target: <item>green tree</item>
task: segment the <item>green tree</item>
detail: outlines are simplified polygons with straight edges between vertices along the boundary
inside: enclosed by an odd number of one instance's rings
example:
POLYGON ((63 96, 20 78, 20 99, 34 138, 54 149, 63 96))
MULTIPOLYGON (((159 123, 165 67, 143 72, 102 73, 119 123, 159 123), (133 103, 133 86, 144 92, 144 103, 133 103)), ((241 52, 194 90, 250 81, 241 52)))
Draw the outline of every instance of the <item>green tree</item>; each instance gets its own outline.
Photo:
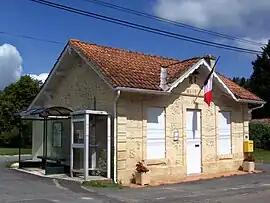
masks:
MULTIPOLYGON (((26 75, 20 78, 17 82, 11 84, 4 89, 0 94, 0 144, 11 145, 15 142, 18 136, 18 119, 14 118, 13 113, 21 111, 26 109, 39 91, 40 81, 34 80, 30 76, 26 75)), ((28 131, 29 123, 23 123, 23 130, 24 132, 28 131)))
POLYGON ((249 81, 250 83, 249 79, 247 79, 244 77, 233 77, 232 81, 233 81, 242 87, 247 88, 248 90, 249 86, 249 81))
POLYGON ((253 118, 261 118, 270 117, 270 62, 269 58, 270 54, 270 39, 268 43, 265 47, 262 48, 263 53, 261 55, 257 55, 257 59, 252 62, 253 68, 253 72, 250 78, 249 87, 251 91, 267 102, 264 107, 260 109, 253 112, 253 118))

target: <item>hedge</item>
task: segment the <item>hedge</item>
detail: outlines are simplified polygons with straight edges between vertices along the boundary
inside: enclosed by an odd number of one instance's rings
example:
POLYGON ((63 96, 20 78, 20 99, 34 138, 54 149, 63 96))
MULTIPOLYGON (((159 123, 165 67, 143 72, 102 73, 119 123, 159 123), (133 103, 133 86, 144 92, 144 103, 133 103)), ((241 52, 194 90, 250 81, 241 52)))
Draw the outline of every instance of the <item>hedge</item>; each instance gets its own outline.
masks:
POLYGON ((249 126, 249 139, 254 141, 254 148, 258 148, 268 150, 270 149, 270 125, 264 124, 258 124, 250 123, 249 126))

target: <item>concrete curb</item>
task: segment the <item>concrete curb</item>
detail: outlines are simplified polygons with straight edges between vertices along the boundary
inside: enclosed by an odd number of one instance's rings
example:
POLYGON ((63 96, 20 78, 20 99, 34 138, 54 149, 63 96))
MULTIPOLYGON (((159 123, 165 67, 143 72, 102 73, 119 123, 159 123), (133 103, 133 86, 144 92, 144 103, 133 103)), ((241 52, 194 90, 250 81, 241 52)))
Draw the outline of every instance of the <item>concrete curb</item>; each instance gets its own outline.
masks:
MULTIPOLYGON (((0 157, 19 157, 19 155, 0 155, 0 157)), ((20 156, 31 156, 31 154, 23 154, 20 156)))
POLYGON ((82 184, 81 183, 85 180, 78 180, 66 178, 60 177, 55 176, 45 175, 32 171, 28 171, 23 169, 15 168, 10 168, 10 169, 25 173, 36 176, 43 178, 53 179, 57 180, 68 181, 78 183, 82 184))

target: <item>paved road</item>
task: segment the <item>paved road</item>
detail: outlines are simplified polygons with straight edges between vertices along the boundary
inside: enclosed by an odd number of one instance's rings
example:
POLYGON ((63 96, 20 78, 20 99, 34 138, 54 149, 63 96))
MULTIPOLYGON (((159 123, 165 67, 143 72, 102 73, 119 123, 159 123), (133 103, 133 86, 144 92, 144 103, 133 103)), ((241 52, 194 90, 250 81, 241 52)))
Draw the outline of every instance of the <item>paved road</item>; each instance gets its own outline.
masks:
POLYGON ((121 190, 113 189, 94 189, 91 191, 84 190, 77 184, 65 181, 57 181, 45 178, 41 178, 31 175, 7 169, 5 162, 14 158, 0 157, 0 202, 7 203, 50 203, 54 202, 65 203, 83 203, 88 202, 103 203, 108 202, 112 203, 127 202, 149 202, 157 203, 161 202, 172 203, 185 203, 189 202, 214 203, 268 203, 270 198, 270 165, 261 165, 267 172, 259 174, 253 174, 245 176, 236 176, 232 177, 178 184, 154 187, 135 189, 125 189, 121 190))
POLYGON ((151 202, 156 203, 160 202, 173 203, 189 202, 214 203, 266 203, 270 202, 270 165, 257 165, 257 168, 265 170, 265 173, 244 175, 208 180, 177 184, 154 187, 135 189, 126 189, 117 191, 112 189, 96 189, 94 190, 105 195, 108 197, 117 199, 126 202, 151 202))
POLYGON ((64 187, 57 181, 51 179, 38 177, 20 172, 12 170, 6 168, 6 162, 18 159, 15 157, 4 157, 0 156, 0 202, 3 203, 51 203, 55 202, 64 203, 99 203, 104 202, 95 197, 97 199, 94 199, 94 195, 80 188, 80 185, 74 184, 70 187, 69 184, 62 183, 64 185, 68 185, 71 189, 64 187))

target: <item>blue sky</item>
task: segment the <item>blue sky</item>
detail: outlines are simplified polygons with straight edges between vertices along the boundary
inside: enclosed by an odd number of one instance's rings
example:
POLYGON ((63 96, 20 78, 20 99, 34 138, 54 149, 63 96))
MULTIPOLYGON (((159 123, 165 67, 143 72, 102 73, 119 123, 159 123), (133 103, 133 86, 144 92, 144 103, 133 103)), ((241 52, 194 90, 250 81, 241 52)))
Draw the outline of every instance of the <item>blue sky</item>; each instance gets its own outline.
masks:
MULTIPOLYGON (((50 71, 68 39, 78 39, 92 43, 126 49, 180 59, 184 59, 205 54, 211 54, 221 57, 216 70, 230 77, 237 76, 243 76, 248 77, 252 71, 251 61, 256 57, 245 54, 200 45, 156 35, 94 19, 62 11, 25 0, 1 0, 0 25, 0 32, 7 32, 17 34, 30 36, 63 42, 62 44, 55 44, 37 41, 29 40, 8 35, 0 34, 0 46, 6 43, 12 45, 17 48, 22 58, 22 74, 36 74, 47 73, 50 71)), ((208 16, 200 8, 200 13, 195 9, 199 6, 187 6, 186 8, 191 9, 183 16, 183 0, 169 0, 138 0, 134 1, 116 0, 106 1, 109 2, 163 17, 167 17, 173 20, 177 20, 209 29, 224 32, 229 34, 261 41, 267 39, 267 35, 263 33, 259 34, 253 31, 249 33, 248 25, 252 25, 252 21, 246 26, 226 24, 222 26, 227 21, 225 17, 221 16, 218 23, 219 13, 215 13, 216 16, 208 16), (194 8, 196 12, 200 17, 194 14, 190 14, 194 8), (198 18, 203 19, 205 21, 198 20, 198 18)), ((238 45, 237 42, 224 40, 208 35, 181 28, 151 20, 103 7, 81 0, 53 0, 54 2, 61 3, 101 14, 128 20, 134 22, 191 36, 214 41, 221 41, 233 45, 238 45)), ((237 15, 238 10, 227 16, 237 15)), ((249 44, 241 47, 250 48, 249 44)), ((233 21, 236 19, 229 19, 227 20, 233 21)), ((262 22, 260 26, 264 26, 262 22)))

